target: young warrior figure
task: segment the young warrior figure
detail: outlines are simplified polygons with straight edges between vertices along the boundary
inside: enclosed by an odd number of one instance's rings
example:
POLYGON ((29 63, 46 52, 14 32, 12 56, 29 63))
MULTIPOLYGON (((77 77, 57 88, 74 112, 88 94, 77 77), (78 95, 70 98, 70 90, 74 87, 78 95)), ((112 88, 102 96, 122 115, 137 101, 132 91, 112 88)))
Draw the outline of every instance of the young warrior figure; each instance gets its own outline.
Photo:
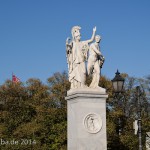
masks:
POLYGON ((84 41, 80 41, 81 37, 80 31, 81 27, 77 26, 74 26, 72 29, 72 40, 73 41, 69 42, 69 38, 67 38, 66 43, 66 49, 68 65, 69 75, 69 80, 71 83, 71 89, 76 88, 82 88, 86 87, 85 83, 86 77, 86 70, 85 61, 87 58, 87 54, 89 46, 89 42, 90 44, 94 39, 96 30, 96 26, 94 29, 93 27, 93 34, 90 40, 84 41))
POLYGON ((101 69, 104 62, 104 58, 101 53, 100 50, 99 44, 101 39, 102 38, 98 35, 96 35, 95 38, 95 42, 90 45, 89 55, 88 62, 88 75, 92 74, 93 78, 92 77, 92 81, 90 85, 91 88, 95 88, 99 87, 98 84, 99 84, 100 74, 100 67, 101 69))

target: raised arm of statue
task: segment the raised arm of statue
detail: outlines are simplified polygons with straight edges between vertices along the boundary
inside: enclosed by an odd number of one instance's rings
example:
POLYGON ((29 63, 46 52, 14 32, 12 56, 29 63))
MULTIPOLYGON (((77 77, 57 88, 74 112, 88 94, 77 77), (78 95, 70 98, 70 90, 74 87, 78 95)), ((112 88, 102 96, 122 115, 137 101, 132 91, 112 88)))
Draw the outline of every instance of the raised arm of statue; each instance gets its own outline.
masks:
POLYGON ((94 42, 93 41, 95 37, 96 29, 96 28, 95 26, 93 29, 93 33, 91 39, 86 41, 88 43, 94 42))

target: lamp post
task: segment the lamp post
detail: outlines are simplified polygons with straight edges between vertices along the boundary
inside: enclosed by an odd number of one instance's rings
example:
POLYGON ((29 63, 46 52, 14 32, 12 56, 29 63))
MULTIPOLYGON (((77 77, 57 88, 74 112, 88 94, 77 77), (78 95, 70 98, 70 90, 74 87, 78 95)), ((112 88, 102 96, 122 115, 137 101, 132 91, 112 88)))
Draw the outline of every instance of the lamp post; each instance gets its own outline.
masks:
POLYGON ((142 138, 141 125, 141 106, 140 99, 141 93, 140 88, 138 85, 136 88, 137 93, 138 107, 138 131, 139 145, 139 150, 142 150, 142 138))
MULTIPOLYGON (((139 150, 142 150, 142 139, 141 124, 141 104, 140 100, 141 94, 140 86, 137 86, 136 89, 137 97, 138 111, 137 109, 138 118, 137 123, 138 121, 138 130, 139 146, 139 150)), ((115 77, 111 80, 112 82, 113 88, 116 95, 116 97, 121 93, 123 92, 124 82, 124 78, 121 76, 119 71, 117 70, 115 77)), ((121 128, 121 119, 119 116, 119 123, 118 121, 119 125, 119 134, 120 136, 122 131, 121 128)), ((119 97, 118 99, 118 104, 119 102, 119 97)))
MULTIPOLYGON (((114 78, 110 81, 112 81, 113 88, 116 95, 116 98, 123 90, 124 82, 124 78, 121 76, 119 71, 117 70, 118 71, 114 74, 116 74, 114 78)), ((120 136, 122 131, 121 128, 121 119, 119 116, 119 123, 118 121, 119 125, 119 134, 120 136)), ((119 103, 119 97, 118 99, 118 105, 119 103)))

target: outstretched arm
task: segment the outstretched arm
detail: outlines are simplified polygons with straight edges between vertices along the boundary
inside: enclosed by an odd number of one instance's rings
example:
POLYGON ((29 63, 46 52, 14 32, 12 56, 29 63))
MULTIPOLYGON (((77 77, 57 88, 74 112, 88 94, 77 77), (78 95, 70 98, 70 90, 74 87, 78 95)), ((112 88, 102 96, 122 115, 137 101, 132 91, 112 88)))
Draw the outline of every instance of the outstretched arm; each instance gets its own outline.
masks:
POLYGON ((93 33, 91 39, 86 41, 88 43, 89 43, 93 42, 95 35, 96 31, 96 27, 93 28, 93 33))

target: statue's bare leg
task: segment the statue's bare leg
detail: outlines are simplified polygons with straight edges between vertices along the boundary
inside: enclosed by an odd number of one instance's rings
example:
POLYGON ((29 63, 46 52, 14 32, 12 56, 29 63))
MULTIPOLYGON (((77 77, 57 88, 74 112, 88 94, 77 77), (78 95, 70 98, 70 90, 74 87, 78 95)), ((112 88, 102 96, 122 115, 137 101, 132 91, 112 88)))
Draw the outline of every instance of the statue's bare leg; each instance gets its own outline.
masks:
POLYGON ((94 65, 94 70, 91 84, 90 85, 91 88, 95 88, 100 87, 98 86, 100 77, 99 72, 100 74, 100 69, 98 61, 96 61, 94 65))
POLYGON ((89 76, 92 72, 94 63, 93 61, 89 59, 88 62, 87 68, 88 74, 89 76))
POLYGON ((100 62, 96 61, 94 67, 95 72, 96 76, 95 86, 98 87, 99 87, 98 84, 99 86, 100 74, 100 68, 99 63, 100 62))
POLYGON ((96 76, 96 74, 94 72, 92 75, 92 81, 89 87, 94 88, 95 88, 96 76))

